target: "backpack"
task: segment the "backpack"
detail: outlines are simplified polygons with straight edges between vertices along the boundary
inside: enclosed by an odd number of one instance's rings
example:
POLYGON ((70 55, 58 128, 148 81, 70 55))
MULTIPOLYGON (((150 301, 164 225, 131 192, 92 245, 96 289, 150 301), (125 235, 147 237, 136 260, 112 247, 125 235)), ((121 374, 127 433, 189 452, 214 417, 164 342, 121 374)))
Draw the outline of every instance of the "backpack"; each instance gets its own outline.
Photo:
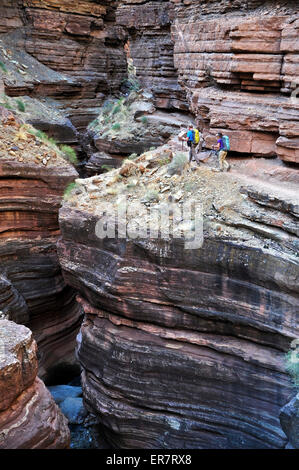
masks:
POLYGON ((198 129, 195 129, 194 132, 194 140, 195 144, 198 144, 200 140, 200 135, 198 129))
POLYGON ((229 151, 230 149, 230 142, 229 137, 225 135, 224 137, 223 135, 222 141, 223 139, 224 149, 225 151, 229 151))
POLYGON ((189 138, 190 143, 191 142, 194 142, 195 136, 195 132, 193 129, 191 132, 191 136, 193 137, 189 138))

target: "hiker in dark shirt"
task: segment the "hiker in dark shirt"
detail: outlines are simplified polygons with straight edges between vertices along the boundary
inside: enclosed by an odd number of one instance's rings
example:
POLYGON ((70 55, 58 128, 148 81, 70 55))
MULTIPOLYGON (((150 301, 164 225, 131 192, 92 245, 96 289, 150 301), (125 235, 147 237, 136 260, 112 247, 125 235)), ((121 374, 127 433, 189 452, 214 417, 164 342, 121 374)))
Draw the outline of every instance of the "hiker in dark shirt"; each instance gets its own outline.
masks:
POLYGON ((223 137, 222 133, 218 133, 216 134, 218 141, 217 139, 217 144, 216 149, 218 152, 219 161, 219 165, 220 171, 223 171, 225 167, 226 171, 230 170, 230 166, 226 160, 225 160, 227 155, 227 151, 225 150, 225 146, 223 141, 223 137))

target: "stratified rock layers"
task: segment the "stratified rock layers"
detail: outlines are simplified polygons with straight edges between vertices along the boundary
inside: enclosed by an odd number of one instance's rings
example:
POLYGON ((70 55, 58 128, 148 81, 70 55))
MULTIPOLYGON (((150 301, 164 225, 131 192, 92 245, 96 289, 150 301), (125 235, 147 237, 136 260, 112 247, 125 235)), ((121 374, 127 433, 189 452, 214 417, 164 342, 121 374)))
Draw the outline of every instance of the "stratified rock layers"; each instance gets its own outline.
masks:
POLYGON ((21 163, 3 158, 0 164, 0 258, 1 262, 0 273, 0 310, 5 317, 18 323, 22 323, 30 327, 39 346, 40 377, 45 377, 50 368, 59 364, 74 364, 75 360, 74 354, 75 340, 81 319, 81 309, 75 301, 75 291, 64 283, 56 252, 56 242, 59 234, 58 211, 64 189, 78 174, 70 165, 49 169, 34 163, 21 163))
POLYGON ((147 1, 143 2, 123 0, 118 7, 116 17, 118 24, 128 29, 130 41, 130 52, 136 68, 138 77, 145 86, 152 88, 155 94, 158 107, 190 107, 204 130, 208 145, 212 145, 208 138, 221 130, 231 137, 231 151, 269 157, 277 155, 284 161, 299 163, 299 146, 298 55, 299 51, 298 32, 299 19, 297 6, 290 0, 281 7, 270 1, 259 0, 250 2, 222 1, 172 0, 168 2, 160 1, 147 1))
POLYGON ((105 427, 107 437, 114 446, 125 448, 283 448, 287 440, 279 424, 279 410, 294 394, 285 370, 284 357, 290 343, 297 335, 296 307, 298 300, 298 264, 293 256, 248 245, 234 239, 230 241, 207 235, 201 249, 186 250, 182 241, 168 242, 162 240, 130 241, 111 239, 99 240, 95 234, 95 220, 90 214, 68 208, 61 209, 60 216, 62 239, 59 244, 59 254, 66 282, 79 290, 86 315, 81 330, 79 345, 79 356, 83 369, 83 395, 89 409, 98 414, 105 427))
POLYGON ((21 49, 26 51, 51 70, 57 72, 61 76, 60 80, 55 73, 46 77, 33 77, 28 83, 26 71, 21 77, 25 83, 21 88, 12 82, 7 88, 10 95, 21 94, 34 94, 34 96, 51 96, 61 101, 62 106, 67 109, 68 116, 77 128, 83 129, 97 113, 100 105, 105 95, 117 92, 127 73, 126 55, 123 48, 125 40, 125 31, 114 23, 114 10, 117 2, 100 2, 93 0, 71 2, 67 0, 59 1, 23 0, 16 2, 5 0, 4 5, 0 7, 0 33, 10 33, 19 28, 25 30, 24 39, 16 41, 21 49))
POLYGON ((231 151, 268 157, 278 155, 283 161, 299 163, 299 150, 298 57, 299 53, 298 32, 299 19, 297 3, 291 0, 280 5, 270 0, 238 1, 158 0, 85 1, 81 2, 28 0, 21 0, 17 3, 7 0, 0 7, 0 33, 10 33, 20 50, 24 50, 45 66, 41 80, 30 73, 30 67, 21 73, 16 69, 16 80, 5 79, 7 93, 11 95, 50 96, 58 100, 77 129, 82 130, 98 113, 99 107, 108 94, 118 93, 127 76, 126 54, 132 58, 141 85, 154 91, 156 107, 171 110, 191 110, 198 119, 210 146, 209 137, 222 130, 231 138, 231 151), (14 31, 22 27, 25 31, 24 37, 15 36, 14 31))
POLYGON ((25 327, 6 320, 0 320, 0 449, 63 449, 69 446, 70 436, 67 421, 55 403, 50 393, 46 388, 44 384, 37 376, 37 369, 36 344, 29 329, 25 327))

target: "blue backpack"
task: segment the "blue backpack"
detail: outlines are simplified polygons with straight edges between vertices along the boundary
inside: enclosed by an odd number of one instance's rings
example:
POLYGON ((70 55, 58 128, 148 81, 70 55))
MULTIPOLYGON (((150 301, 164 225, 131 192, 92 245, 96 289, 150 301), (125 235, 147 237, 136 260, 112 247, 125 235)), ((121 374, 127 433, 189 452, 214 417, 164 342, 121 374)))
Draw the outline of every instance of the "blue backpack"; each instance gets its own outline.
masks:
POLYGON ((189 142, 194 142, 195 137, 195 133, 194 130, 188 131, 188 134, 187 134, 189 142))
POLYGON ((229 137, 225 135, 224 137, 223 135, 222 141, 223 139, 224 149, 225 151, 229 151, 230 149, 230 142, 229 137))

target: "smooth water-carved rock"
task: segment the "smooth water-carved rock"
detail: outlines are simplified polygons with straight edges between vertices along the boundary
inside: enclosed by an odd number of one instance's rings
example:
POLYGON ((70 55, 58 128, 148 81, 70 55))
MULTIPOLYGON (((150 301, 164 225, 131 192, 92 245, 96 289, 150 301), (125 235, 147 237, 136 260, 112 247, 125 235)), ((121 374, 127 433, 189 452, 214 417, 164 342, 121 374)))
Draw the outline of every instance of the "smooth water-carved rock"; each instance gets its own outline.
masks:
POLYGON ((67 421, 57 406, 44 384, 37 376, 38 363, 36 355, 37 347, 30 330, 24 326, 5 320, 0 320, 0 449, 59 449, 68 448, 70 443, 70 432, 67 425, 67 421))
MULTIPOLYGON (((122 182, 117 179, 117 171, 88 180, 77 180, 78 188, 60 211, 62 238, 59 242, 59 256, 66 282, 78 290, 85 313, 78 346, 78 353, 82 368, 83 397, 88 409, 98 416, 110 443, 118 448, 283 448, 288 441, 279 423, 279 409, 291 398, 293 391, 285 366, 285 354, 293 340, 298 337, 298 243, 296 224, 298 217, 294 170, 283 171, 282 164, 262 165, 259 180, 241 165, 230 173, 219 173, 200 167, 191 172, 170 178, 159 162, 163 156, 161 151, 160 160, 151 160, 154 167, 144 174, 123 176, 126 180, 128 201, 136 203, 142 199, 142 188, 150 187, 156 190, 160 200, 149 204, 153 210, 181 191, 180 199, 183 203, 190 197, 203 206, 204 243, 200 249, 186 249, 183 239, 139 238, 97 238, 96 224, 100 218, 99 208, 102 201, 108 223, 113 203, 117 208, 122 182), (106 183, 112 190, 103 196, 106 183), (81 186, 88 192, 81 196, 81 186), (167 182, 169 192, 162 190, 167 182)), ((146 224, 148 215, 141 209, 130 213, 130 227, 136 222, 146 224)), ((147 153, 136 164, 146 164, 147 153)))

